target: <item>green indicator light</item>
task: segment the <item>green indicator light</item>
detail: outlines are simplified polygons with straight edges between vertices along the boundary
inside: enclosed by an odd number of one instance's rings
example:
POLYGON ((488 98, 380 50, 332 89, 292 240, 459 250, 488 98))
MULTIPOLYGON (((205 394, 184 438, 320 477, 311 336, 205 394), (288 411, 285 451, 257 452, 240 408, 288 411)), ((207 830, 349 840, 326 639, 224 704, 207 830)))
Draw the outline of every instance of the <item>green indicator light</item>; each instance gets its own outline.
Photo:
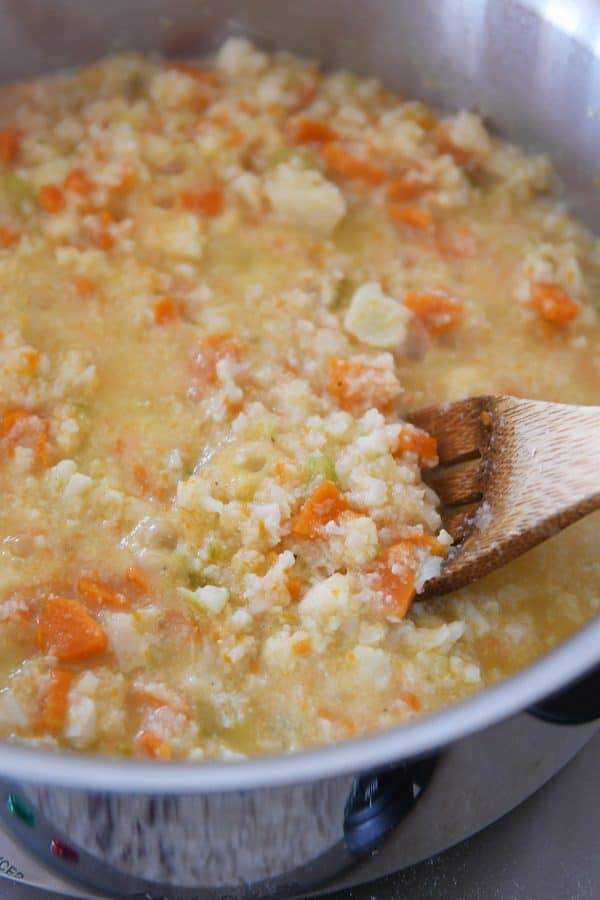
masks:
POLYGON ((34 815, 31 809, 14 793, 10 793, 8 796, 8 808, 11 814, 21 820, 26 825, 31 828, 34 824, 34 815))

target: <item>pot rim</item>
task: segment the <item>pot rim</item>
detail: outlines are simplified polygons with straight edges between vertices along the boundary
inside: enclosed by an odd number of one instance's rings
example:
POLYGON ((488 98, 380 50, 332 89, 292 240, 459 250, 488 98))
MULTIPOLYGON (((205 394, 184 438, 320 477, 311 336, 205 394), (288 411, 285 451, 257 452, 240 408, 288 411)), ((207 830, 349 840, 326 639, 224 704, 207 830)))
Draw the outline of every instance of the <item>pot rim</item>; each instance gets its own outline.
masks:
MULTIPOLYGON (((156 794, 197 792, 204 793, 278 787, 356 773, 429 753, 516 714, 542 698, 559 690, 600 663, 600 617, 596 617, 574 635, 520 671, 443 710, 375 734, 306 750, 225 761, 181 762, 160 763, 51 750, 15 742, 0 741, 0 778, 85 790, 156 794)), ((580 0, 576 5, 564 0, 518 0, 517 5, 529 9, 595 55, 600 55, 600 40, 596 37, 600 23, 600 11, 595 0, 580 0)))
POLYGON ((125 793, 209 793, 285 786, 356 773, 429 753, 519 712, 542 698, 559 690, 591 669, 600 662, 600 618, 596 618, 573 636, 519 672, 444 710, 375 734, 302 751, 224 761, 162 763, 87 755, 66 751, 57 752, 16 743, 0 742, 0 777, 76 789, 125 793))

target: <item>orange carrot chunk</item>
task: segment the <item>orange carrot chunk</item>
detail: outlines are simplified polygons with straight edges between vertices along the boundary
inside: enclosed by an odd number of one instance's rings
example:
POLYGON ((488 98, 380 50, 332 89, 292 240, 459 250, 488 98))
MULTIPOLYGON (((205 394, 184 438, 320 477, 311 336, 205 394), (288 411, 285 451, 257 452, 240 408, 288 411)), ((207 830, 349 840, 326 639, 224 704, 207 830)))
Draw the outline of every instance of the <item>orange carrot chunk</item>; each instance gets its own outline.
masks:
POLYGON ((427 230, 431 228, 433 224, 433 216, 429 211, 420 207, 400 205, 396 203, 389 203, 387 207, 387 211, 390 218, 395 222, 413 227, 420 230, 427 230))
POLYGON ((409 453, 416 455, 419 465, 423 467, 431 467, 436 465, 438 461, 437 447, 437 443, 436 439, 425 431, 416 427, 409 423, 405 423, 400 431, 395 446, 391 449, 394 456, 409 453))
POLYGON ((137 589, 145 593, 148 593, 150 589, 148 581, 143 572, 139 568, 131 567, 127 571, 125 577, 128 582, 137 589))
POLYGON ((460 300, 442 291, 429 291, 407 290, 404 297, 404 303, 421 321, 430 334, 437 335, 453 330, 460 324, 463 314, 463 305, 460 300))
POLYGON ((321 143, 329 142, 334 140, 336 136, 335 132, 327 123, 320 120, 306 117, 299 117, 293 122, 292 131, 293 140, 297 143, 308 143, 312 142, 321 143))
POLYGON ((366 570, 376 575, 372 582, 374 589, 383 594, 383 607, 386 614, 402 619, 407 613, 415 593, 414 564, 414 549, 410 543, 402 541, 384 550, 371 566, 366 570))
POLYGON ((63 728, 66 720, 68 705, 68 693, 74 677, 72 672, 62 669, 55 669, 52 673, 49 688, 43 699, 41 707, 41 727, 46 731, 54 733, 60 732, 63 728))
POLYGON ((15 245, 20 239, 21 235, 19 231, 3 225, 4 226, 0 226, 0 246, 4 248, 8 248, 15 245))
POLYGON ((97 291, 97 286, 91 280, 84 276, 76 276, 73 282, 73 285, 78 295, 82 297, 92 297, 97 291))
POLYGON ((214 383, 217 379, 216 366, 221 359, 239 359, 241 355, 241 345, 234 337, 232 331, 225 331, 209 334, 202 340, 200 351, 195 360, 194 369, 195 374, 198 379, 209 384, 214 383))
POLYGON ((14 408, 5 412, 2 417, 2 435, 7 436, 13 429, 17 423, 33 416, 34 414, 27 410, 20 408, 14 408))
POLYGON ((417 695, 413 692, 404 690, 400 692, 400 697, 413 711, 417 712, 421 709, 422 705, 417 695))
POLYGON ((41 187, 38 193, 38 200, 41 208, 49 214, 55 214, 61 212, 65 206, 65 198, 61 189, 52 183, 41 187))
POLYGON ((414 200, 429 190, 431 186, 430 182, 424 179, 410 178, 401 176, 390 181, 387 187, 386 194, 388 201, 393 204, 414 200))
POLYGON ((289 576, 287 580, 287 586, 288 592, 292 601, 296 602, 299 598, 302 586, 302 582, 300 578, 296 576, 289 576))
POLYGON ((223 208, 224 201, 223 188, 219 183, 205 187, 199 188, 189 188, 182 191, 180 195, 180 202, 185 209, 203 214, 209 217, 215 217, 220 214, 223 208))
POLYGON ((348 509, 348 505, 338 489, 332 481, 324 480, 318 486, 311 496, 306 500, 292 526, 292 532, 297 535, 313 539, 322 537, 324 526, 329 522, 338 518, 341 513, 348 509))
POLYGON ((531 285, 531 298, 534 307, 542 319, 555 324, 564 325, 574 320, 579 315, 579 306, 560 285, 548 282, 536 282, 531 285))
POLYGON ((341 144, 337 142, 329 142, 324 145, 323 154, 326 168, 336 175, 351 179, 359 180, 375 185, 382 183, 386 176, 385 169, 378 163, 363 156, 358 156, 348 150, 341 144))
POLYGON ((154 306, 154 320, 156 324, 161 326, 174 321, 182 316, 185 311, 185 303, 172 297, 163 297, 156 302, 154 306))
POLYGON ((389 410, 399 391, 399 385, 393 373, 381 367, 375 366, 360 362, 340 359, 331 359, 329 366, 329 378, 328 391, 337 401, 342 409, 349 411, 356 411, 362 408, 373 406, 385 412, 389 410))
POLYGON ((111 233, 105 229, 101 229, 96 235, 94 241, 96 247, 101 250, 107 251, 113 248, 115 243, 115 239, 111 233))
POLYGON ((86 195, 93 189, 93 184, 85 171, 81 168, 75 168, 68 173, 64 182, 64 186, 66 190, 82 195, 86 195))
POLYGON ((139 733, 137 740, 139 745, 146 754, 156 759, 165 761, 171 759, 173 755, 172 747, 170 743, 151 731, 146 730, 139 733))
POLYGON ((53 596, 45 599, 38 621, 37 639, 39 645, 45 653, 51 653, 61 660, 74 660, 85 659, 105 651, 108 643, 107 636, 103 629, 78 600, 53 596))
POLYGON ((86 576, 81 576, 78 581, 78 593, 83 599, 92 604, 99 607, 111 607, 122 608, 128 605, 127 598, 122 594, 114 590, 100 581, 86 576))
POLYGON ((169 63, 168 68, 182 73, 205 85, 217 87, 220 83, 220 79, 218 73, 214 70, 202 68, 195 65, 183 62, 177 62, 175 63, 169 63))
POLYGON ((14 163, 17 159, 20 152, 23 135, 23 131, 15 128, 7 128, 0 130, 0 163, 7 165, 14 163))

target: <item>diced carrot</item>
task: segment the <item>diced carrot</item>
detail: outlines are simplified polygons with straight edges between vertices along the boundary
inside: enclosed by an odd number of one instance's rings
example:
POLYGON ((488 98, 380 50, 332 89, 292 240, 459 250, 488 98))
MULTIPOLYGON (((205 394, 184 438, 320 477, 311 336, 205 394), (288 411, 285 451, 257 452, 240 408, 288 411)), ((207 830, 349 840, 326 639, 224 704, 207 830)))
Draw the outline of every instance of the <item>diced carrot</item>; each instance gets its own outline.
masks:
POLYGON ((114 222, 114 216, 110 209, 106 208, 103 208, 98 211, 98 216, 100 225, 104 227, 108 226, 114 222))
POLYGON ((358 156, 347 149, 340 143, 334 141, 324 144, 323 156, 327 169, 335 174, 346 178, 359 180, 375 185, 382 183, 386 176, 385 168, 379 163, 369 159, 365 156, 358 156))
POLYGON ((220 85, 220 79, 218 74, 215 70, 202 68, 192 64, 182 62, 168 63, 168 68, 175 70, 187 75, 197 81, 205 85, 215 87, 220 85))
POLYGON ((389 203, 387 206, 387 212, 390 218, 394 221, 401 224, 407 225, 420 230, 427 230, 431 228, 434 220, 432 214, 427 210, 420 207, 400 205, 395 203, 389 203))
POLYGON ((312 649, 312 644, 309 638, 302 638, 304 639, 299 639, 292 644, 292 651, 299 655, 304 655, 310 653, 312 649))
POLYGON ((180 202, 184 208, 196 212, 198 212, 210 217, 214 217, 220 214, 223 208, 224 200, 223 189, 220 183, 200 188, 189 188, 182 191, 180 195, 180 202))
POLYGON ((15 245, 20 240, 21 234, 18 230, 2 225, 0 228, 0 246, 4 248, 9 248, 15 245))
POLYGON ((77 588, 79 595, 89 603, 99 607, 110 607, 123 608, 128 605, 128 600, 123 594, 116 591, 100 581, 86 576, 79 577, 77 588))
POLYGON ((131 192, 135 186, 137 177, 136 172, 131 163, 126 162, 122 164, 121 170, 117 178, 110 184, 109 189, 112 195, 122 196, 131 192))
POLYGON ((148 494, 152 493, 153 483, 150 474, 146 468, 139 464, 135 464, 132 471, 135 480, 143 491, 144 493, 148 494))
POLYGON ((72 672, 64 669, 54 669, 52 673, 49 688, 42 701, 40 718, 42 727, 46 732, 57 733, 63 729, 66 720, 68 705, 68 695, 74 676, 72 672))
POLYGON ((94 242, 96 247, 101 250, 106 251, 110 250, 114 247, 115 241, 114 236, 110 232, 105 229, 103 229, 96 234, 94 242))
POLYGON ((194 372, 198 379, 209 384, 214 383, 217 379, 216 369, 219 361, 227 358, 235 360, 241 358, 241 345, 234 337, 232 331, 225 331, 209 334, 202 340, 200 352, 195 359, 194 372))
POLYGON ((49 424, 46 420, 34 413, 23 409, 13 409, 5 412, 2 417, 2 436, 7 440, 9 457, 14 457, 17 446, 25 446, 33 450, 35 463, 39 467, 44 467, 48 464, 47 453, 47 437, 49 429, 49 424))
POLYGON ((542 319, 555 324, 564 325, 574 320, 579 315, 579 306, 560 285, 549 282, 536 282, 531 285, 531 298, 534 307, 542 319))
POLYGON ((463 315, 463 305, 460 300, 442 291, 430 291, 408 290, 404 296, 404 303, 421 321, 430 334, 437 335, 453 330, 461 323, 463 315))
POLYGON ((20 408, 15 408, 5 412, 2 417, 2 432, 3 436, 7 436, 12 430, 18 422, 29 418, 34 415, 31 411, 20 408))
POLYGON ((298 117, 292 124, 292 132, 293 140, 297 143, 317 142, 322 143, 334 141, 336 136, 335 132, 326 122, 316 119, 305 117, 298 117))
POLYGON ((332 722, 332 723, 341 725, 350 736, 356 733, 356 724, 352 718, 344 713, 339 709, 320 708, 317 711, 318 716, 332 722))
POLYGON ((244 141, 244 136, 243 132, 237 129, 235 129, 230 131, 226 138, 226 146, 231 147, 237 147, 241 145, 244 141))
POLYGON ((37 639, 40 647, 47 653, 51 653, 61 660, 85 659, 104 652, 108 643, 107 636, 100 624, 96 621, 79 601, 58 596, 52 596, 45 599, 38 621, 37 639))
POLYGON ((185 305, 182 301, 172 297, 167 296, 160 299, 154 304, 154 320, 156 324, 161 326, 174 321, 181 317, 185 312, 185 305))
POLYGON ((392 203, 402 203, 416 199, 431 188, 431 183, 427 180, 420 178, 409 178, 404 176, 400 176, 390 181, 387 187, 386 194, 388 200, 392 203))
POLYGON ((43 433, 36 441, 33 448, 34 454, 34 459, 35 463, 38 468, 46 468, 48 464, 48 443, 46 433, 43 433))
POLYGON ((32 377, 36 374, 39 368, 40 356, 39 352, 33 348, 27 348, 19 352, 19 365, 18 369, 19 373, 27 376, 32 377))
POLYGON ((402 540, 407 542, 417 547, 422 547, 428 550, 433 555, 440 556, 444 556, 448 550, 433 536, 423 532, 420 533, 414 532, 403 536, 402 540))
POLYGON ((65 199, 64 194, 58 186, 52 184, 48 184, 41 187, 38 193, 38 200, 42 209, 48 213, 53 214, 61 212, 65 206, 65 199))
POLYGON ((421 709, 422 705, 418 697, 414 692, 410 691, 400 691, 400 697, 413 711, 417 712, 421 709))
POLYGON ((7 165, 14 163, 17 159, 20 152, 23 135, 23 131, 15 128, 7 128, 0 130, 0 163, 7 165))
POLYGON ((384 550, 375 561, 366 570, 373 573, 375 577, 372 584, 375 589, 383 595, 383 607, 386 613, 401 618, 405 617, 415 593, 414 563, 415 559, 415 551, 410 542, 401 541, 384 550))
POLYGON ((296 602, 299 598, 302 586, 302 582, 300 578, 296 576, 289 576, 287 580, 287 586, 288 592, 292 601, 296 602))
POLYGON ((437 443, 436 439, 425 431, 409 423, 404 423, 398 434, 398 438, 392 450, 392 455, 402 455, 406 453, 416 454, 419 465, 423 467, 431 467, 436 465, 438 461, 437 448, 437 443))
POLYGON ((90 297, 97 292, 97 286, 89 279, 84 276, 79 276, 74 278, 73 285, 77 293, 82 297, 90 297))
POLYGON ((481 421, 485 428, 489 427, 492 423, 492 418, 490 414, 487 410, 482 410, 480 416, 481 421))
POLYGON ((83 168, 75 168, 69 172, 65 178, 64 183, 65 190, 73 192, 82 195, 87 195, 93 189, 93 183, 83 168))
POLYGON ((383 368, 365 363, 340 359, 331 359, 330 364, 328 391, 338 402, 342 409, 349 411, 357 411, 364 408, 373 406, 385 412, 390 410, 394 400, 399 392, 399 385, 394 373, 383 368))
POLYGON ((125 576, 127 581, 136 588, 144 593, 148 593, 150 588, 147 578, 139 568, 135 567, 129 567, 125 576))
POLYGON ((305 501, 292 526, 292 532, 297 535, 313 539, 323 537, 323 529, 327 523, 338 518, 341 513, 348 509, 348 505, 334 483, 325 479, 318 486, 310 497, 305 501))
POLYGON ((172 745, 153 732, 148 730, 140 732, 137 739, 140 746, 148 755, 156 759, 166 761, 171 759, 173 755, 172 745))

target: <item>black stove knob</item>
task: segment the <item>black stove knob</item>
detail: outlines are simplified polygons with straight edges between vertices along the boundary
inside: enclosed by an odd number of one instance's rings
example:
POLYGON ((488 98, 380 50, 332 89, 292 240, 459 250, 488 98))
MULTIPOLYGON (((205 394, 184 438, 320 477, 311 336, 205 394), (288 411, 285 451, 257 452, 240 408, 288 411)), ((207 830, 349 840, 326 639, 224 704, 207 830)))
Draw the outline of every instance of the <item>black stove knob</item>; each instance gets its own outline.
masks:
POLYGON ((600 667, 558 692, 529 708, 529 712, 536 717, 555 724, 574 725, 587 723, 600 719, 600 667))
POLYGON ((398 826, 415 804, 431 777, 435 763, 435 756, 410 763, 403 763, 395 767, 361 775, 356 779, 346 805, 344 820, 344 835, 347 848, 353 855, 361 855, 373 851, 394 828, 398 826))

